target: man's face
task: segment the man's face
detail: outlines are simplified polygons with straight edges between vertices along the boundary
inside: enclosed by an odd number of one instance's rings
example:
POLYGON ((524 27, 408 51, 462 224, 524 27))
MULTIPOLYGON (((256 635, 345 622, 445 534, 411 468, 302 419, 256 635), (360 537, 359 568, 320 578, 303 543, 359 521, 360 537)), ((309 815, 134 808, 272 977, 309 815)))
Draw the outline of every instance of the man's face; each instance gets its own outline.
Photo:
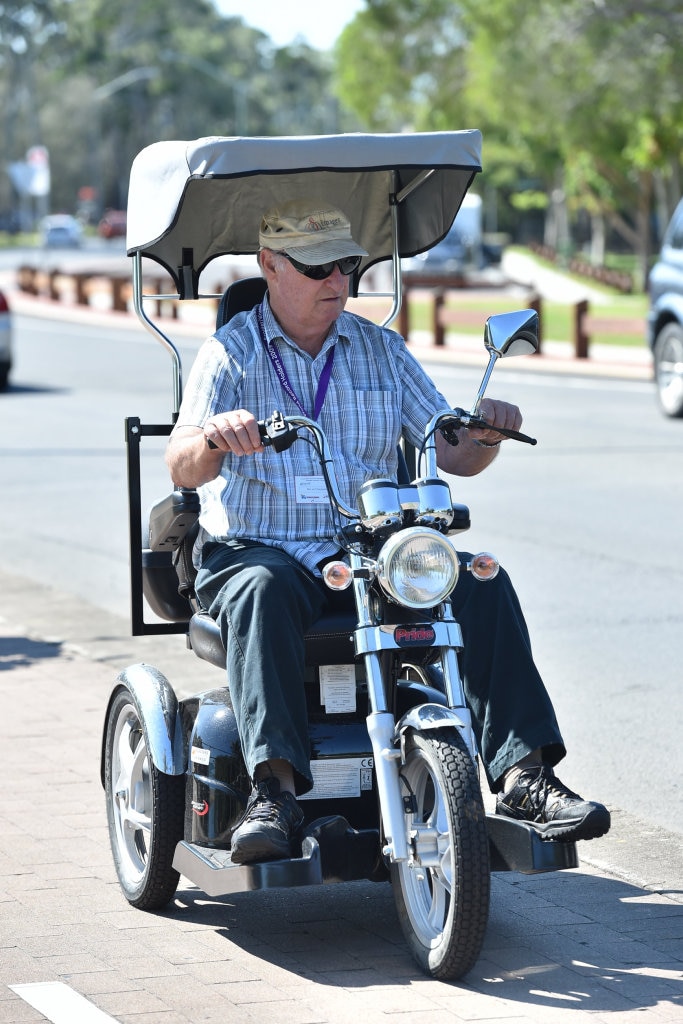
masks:
POLYGON ((311 280, 299 272, 281 255, 265 250, 261 257, 262 266, 268 285, 271 306, 276 317, 289 336, 296 341, 299 335, 307 337, 326 336, 331 326, 344 309, 348 298, 350 277, 343 276, 336 265, 331 275, 321 281, 311 280))

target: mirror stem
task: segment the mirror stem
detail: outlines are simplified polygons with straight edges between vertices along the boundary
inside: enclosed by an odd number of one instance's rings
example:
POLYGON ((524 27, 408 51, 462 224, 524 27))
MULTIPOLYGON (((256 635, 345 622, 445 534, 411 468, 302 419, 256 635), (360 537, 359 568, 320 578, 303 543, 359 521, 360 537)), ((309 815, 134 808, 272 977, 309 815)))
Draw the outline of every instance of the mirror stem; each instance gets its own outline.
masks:
POLYGON ((489 362, 480 385, 473 405, 470 411, 470 415, 475 416, 479 416, 479 409, 491 376, 495 363, 499 357, 499 353, 493 350, 489 350, 489 362))

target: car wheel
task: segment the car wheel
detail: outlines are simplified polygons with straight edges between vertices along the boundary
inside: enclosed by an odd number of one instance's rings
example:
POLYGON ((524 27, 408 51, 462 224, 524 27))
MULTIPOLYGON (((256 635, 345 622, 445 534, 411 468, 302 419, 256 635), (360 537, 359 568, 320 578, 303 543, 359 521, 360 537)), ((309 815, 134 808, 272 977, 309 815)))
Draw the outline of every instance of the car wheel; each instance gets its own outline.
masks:
POLYGON ((667 416, 678 418, 683 417, 683 327, 677 323, 673 322, 664 326, 657 336, 654 349, 654 357, 655 377, 660 405, 667 416))

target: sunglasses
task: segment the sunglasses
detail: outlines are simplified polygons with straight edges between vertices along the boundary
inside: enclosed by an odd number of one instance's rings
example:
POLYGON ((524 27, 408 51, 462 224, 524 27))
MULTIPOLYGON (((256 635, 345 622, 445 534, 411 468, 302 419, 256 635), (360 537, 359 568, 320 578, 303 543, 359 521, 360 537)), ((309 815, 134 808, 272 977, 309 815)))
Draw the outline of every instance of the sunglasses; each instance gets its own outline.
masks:
POLYGON ((348 276, 358 269, 362 259, 362 256, 352 256, 343 258, 333 261, 318 265, 309 265, 299 262, 285 252, 280 253, 287 259, 297 272, 310 279, 319 281, 328 278, 337 266, 342 275, 348 276))

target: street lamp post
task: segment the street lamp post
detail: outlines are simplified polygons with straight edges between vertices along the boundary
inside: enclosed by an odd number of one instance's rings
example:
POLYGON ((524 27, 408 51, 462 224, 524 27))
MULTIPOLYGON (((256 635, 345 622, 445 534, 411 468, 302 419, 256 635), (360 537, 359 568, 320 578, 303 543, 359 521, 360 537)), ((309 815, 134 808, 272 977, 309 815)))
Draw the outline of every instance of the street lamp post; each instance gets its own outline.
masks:
POLYGON ((104 174, 101 149, 101 128, 100 105, 118 92, 130 87, 142 81, 150 81, 158 77, 160 73, 159 68, 152 66, 145 66, 131 69, 95 89, 92 94, 96 104, 92 124, 90 146, 91 144, 91 165, 98 198, 96 201, 99 207, 100 213, 103 212, 104 180, 104 174))

